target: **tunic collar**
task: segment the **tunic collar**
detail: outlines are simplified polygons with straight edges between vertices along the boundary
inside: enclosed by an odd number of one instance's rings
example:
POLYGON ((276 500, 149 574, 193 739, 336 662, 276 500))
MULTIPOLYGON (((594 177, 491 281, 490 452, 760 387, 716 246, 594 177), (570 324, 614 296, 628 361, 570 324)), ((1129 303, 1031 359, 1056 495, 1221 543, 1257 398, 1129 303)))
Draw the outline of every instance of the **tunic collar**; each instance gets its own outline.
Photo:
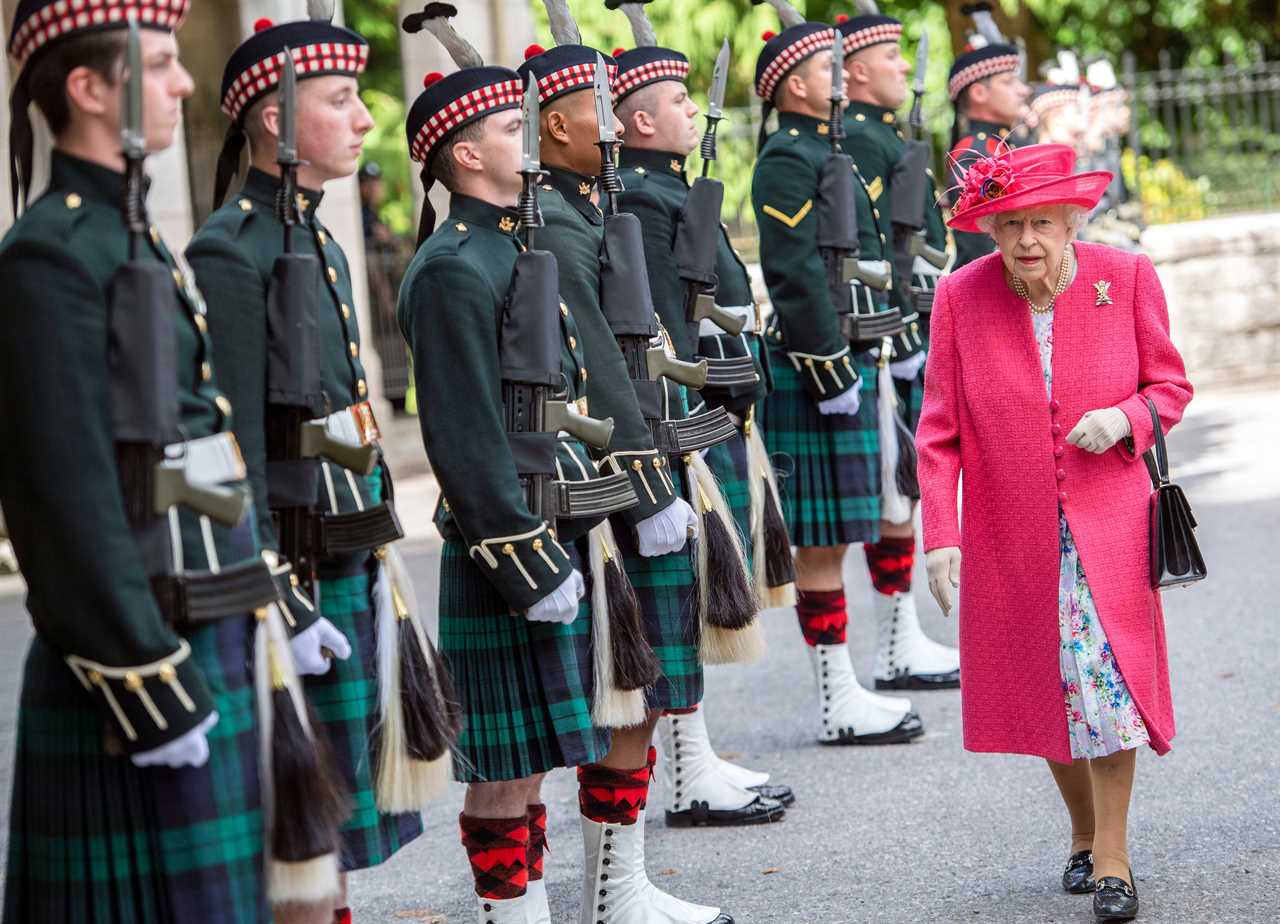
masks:
POLYGON ((620 158, 620 167, 637 170, 637 172, 678 178, 683 182, 688 182, 685 173, 686 160, 684 156, 669 152, 651 149, 634 148, 623 146, 620 158))
POLYGON ((892 126, 896 125, 896 116, 893 110, 877 105, 860 101, 851 101, 845 112, 845 118, 858 122, 864 122, 892 126))
POLYGON ((519 217, 514 209, 496 205, 474 197, 454 192, 450 199, 449 222, 462 223, 473 229, 482 228, 509 237, 514 241, 519 217))
MULTIPOLYGON (((274 213, 277 192, 280 184, 279 178, 263 171, 256 167, 250 167, 241 194, 274 213)), ((313 222, 324 192, 298 187, 297 191, 299 211, 303 219, 308 223, 313 222)))
POLYGON ((591 195, 596 187, 596 178, 582 175, 560 167, 548 167, 547 172, 547 185, 561 194, 570 205, 576 209, 593 224, 600 224, 602 220, 602 213, 596 204, 592 202, 591 195))
POLYGON ((779 131, 792 136, 809 136, 820 137, 825 140, 829 138, 829 124, 828 120, 793 112, 780 112, 778 116, 779 131))
POLYGON ((118 207, 122 206, 125 187, 125 177, 123 173, 54 149, 51 157, 50 188, 77 194, 83 198, 107 203, 118 207))

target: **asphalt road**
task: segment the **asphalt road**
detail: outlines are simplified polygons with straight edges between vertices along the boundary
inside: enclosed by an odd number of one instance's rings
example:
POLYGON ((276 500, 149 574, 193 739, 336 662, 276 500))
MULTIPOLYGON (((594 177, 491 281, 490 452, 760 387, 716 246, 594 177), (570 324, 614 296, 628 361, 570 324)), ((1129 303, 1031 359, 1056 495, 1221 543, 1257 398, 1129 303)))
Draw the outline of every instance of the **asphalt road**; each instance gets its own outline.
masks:
MULTIPOLYGON (((793 785, 800 800, 784 822, 769 827, 724 831, 667 829, 657 812, 647 831, 650 875, 664 888, 684 898, 723 906, 741 924, 840 924, 856 922, 1091 922, 1089 899, 1061 894, 1056 880, 1068 846, 1066 821, 1045 765, 1031 758, 971 755, 961 749, 958 693, 930 693, 914 697, 929 733, 913 745, 835 750, 815 745, 812 680, 793 615, 779 610, 766 615, 770 654, 758 667, 710 669, 706 709, 714 743, 721 753, 793 785)), ((1168 758, 1142 753, 1130 829, 1132 858, 1146 922, 1259 922, 1276 920, 1280 880, 1280 698, 1277 607, 1280 543, 1280 416, 1273 384, 1201 394, 1170 442, 1175 474, 1194 504, 1212 577, 1193 589, 1168 593, 1165 602, 1179 735, 1168 758)), ((463 788, 457 786, 427 813, 427 834, 383 867, 354 876, 352 900, 358 922, 474 922, 470 877, 456 830, 463 788)), ((547 876, 555 922, 577 921, 581 851, 572 773, 560 771, 545 786, 552 821, 547 876)), ((17 682, 29 631, 18 578, 0 582, 0 783, 8 791, 17 682)), ((408 551, 422 601, 433 601, 439 552, 429 527, 430 480, 422 477, 401 483, 397 499, 411 532, 408 551)), ((861 555, 850 555, 848 569, 855 667, 869 678, 874 645, 868 584, 861 555)), ((918 587, 926 627, 935 637, 953 642, 956 632, 918 587)))

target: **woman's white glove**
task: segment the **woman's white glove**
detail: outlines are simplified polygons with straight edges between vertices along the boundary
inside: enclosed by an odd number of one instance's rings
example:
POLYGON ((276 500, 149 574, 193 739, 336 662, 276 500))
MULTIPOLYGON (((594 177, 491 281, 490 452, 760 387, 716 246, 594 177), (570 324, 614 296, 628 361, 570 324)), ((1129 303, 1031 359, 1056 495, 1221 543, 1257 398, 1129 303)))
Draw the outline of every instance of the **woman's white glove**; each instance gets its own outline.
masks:
POLYGON ((1132 433, 1131 424, 1126 414, 1120 408, 1112 407, 1086 412, 1067 436, 1067 441, 1086 451, 1100 454, 1110 449, 1118 442, 1132 433))
POLYGON ((328 672, 331 666, 331 660, 326 654, 326 648, 333 657, 346 661, 350 656, 352 651, 351 646, 346 636, 324 617, 319 617, 316 622, 290 640, 290 647, 294 660, 296 669, 299 675, 322 675, 328 672))
POLYGON ((929 551, 926 555, 926 567, 930 591, 945 614, 950 615, 953 601, 952 590, 959 587, 961 560, 961 550, 957 547, 944 547, 929 551))
POLYGON ((845 392, 835 397, 820 401, 817 406, 820 413, 824 415, 846 414, 852 416, 857 414, 860 407, 860 381, 845 392))
POLYGON ((577 616, 580 600, 586 591, 582 574, 575 568, 568 577, 553 591, 533 604, 526 613, 526 619, 536 622, 571 624, 577 616))
POLYGON ((173 740, 156 748, 131 755, 132 762, 139 767, 163 766, 172 768, 193 767, 197 768, 203 766, 208 760, 210 753, 206 734, 220 719, 216 711, 205 718, 199 725, 173 740))
POLYGON ((639 552, 643 557, 653 557, 681 551, 689 538, 697 538, 699 531, 698 518, 690 505, 681 498, 676 498, 675 502, 660 512, 636 524, 639 552))

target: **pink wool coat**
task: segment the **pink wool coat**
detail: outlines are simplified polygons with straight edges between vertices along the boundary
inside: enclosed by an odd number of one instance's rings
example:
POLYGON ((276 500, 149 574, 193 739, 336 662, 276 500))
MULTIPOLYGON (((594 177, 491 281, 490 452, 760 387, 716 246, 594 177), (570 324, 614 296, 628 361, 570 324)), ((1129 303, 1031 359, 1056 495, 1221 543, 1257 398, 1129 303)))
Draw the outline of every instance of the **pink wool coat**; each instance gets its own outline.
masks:
POLYGON ((959 546, 962 554, 959 625, 964 745, 970 751, 1031 754, 1066 763, 1071 759, 1059 661, 1059 506, 1066 513, 1103 626, 1157 753, 1167 752, 1175 732, 1161 600, 1149 585, 1148 521, 1151 484, 1140 454, 1153 445, 1154 432, 1145 397, 1154 400, 1165 431, 1179 421, 1193 393, 1181 357, 1170 339, 1167 307, 1150 259, 1101 245, 1077 242, 1077 276, 1054 307, 1053 400, 1048 400, 1028 307, 1006 285, 999 253, 981 258, 940 281, 932 318, 924 403, 917 436, 925 549, 959 546), (1065 437, 1087 411, 1119 406, 1132 424, 1133 452, 1124 443, 1098 456, 1067 443, 1065 437), (963 473, 963 512, 956 516, 963 473))

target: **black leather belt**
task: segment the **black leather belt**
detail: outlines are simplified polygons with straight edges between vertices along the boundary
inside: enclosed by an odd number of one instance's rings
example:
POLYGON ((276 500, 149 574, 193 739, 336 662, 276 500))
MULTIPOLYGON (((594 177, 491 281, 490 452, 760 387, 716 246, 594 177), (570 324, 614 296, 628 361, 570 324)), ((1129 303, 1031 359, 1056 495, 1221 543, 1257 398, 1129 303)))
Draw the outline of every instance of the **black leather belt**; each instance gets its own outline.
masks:
POLYGON ((729 388, 739 386, 755 386, 759 380, 753 358, 748 356, 722 358, 704 357, 708 366, 706 387, 715 388, 729 388))
POLYGON ((192 627, 223 618, 242 615, 279 600, 279 589, 266 562, 258 557, 217 571, 184 572, 176 575, 161 575, 151 578, 152 591, 165 618, 177 628, 192 627))
POLYGON ((314 519, 315 548, 321 558, 331 558, 369 550, 402 538, 404 534, 393 506, 387 502, 362 511, 343 514, 319 514, 314 519))
POLYGON ((655 448, 660 452, 670 455, 682 455, 726 442, 738 433, 725 408, 719 407, 695 416, 674 420, 651 421, 655 448))

